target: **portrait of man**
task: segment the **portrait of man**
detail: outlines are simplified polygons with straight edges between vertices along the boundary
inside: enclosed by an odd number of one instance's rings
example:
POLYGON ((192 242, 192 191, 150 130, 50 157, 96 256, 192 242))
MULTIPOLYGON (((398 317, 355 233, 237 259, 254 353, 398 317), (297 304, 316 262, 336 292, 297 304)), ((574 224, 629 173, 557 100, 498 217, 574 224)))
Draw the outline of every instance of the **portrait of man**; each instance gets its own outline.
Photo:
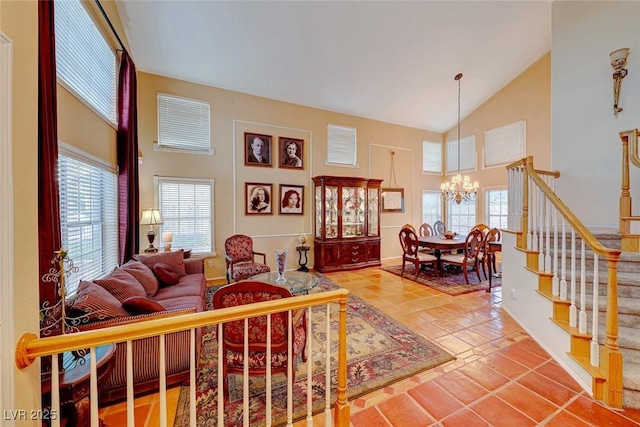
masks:
POLYGON ((246 208, 246 214, 271 214, 272 212, 271 202, 272 184, 246 183, 245 186, 246 208))
POLYGON ((279 214, 303 214, 303 202, 304 186, 281 185, 280 186, 280 199, 279 214))
POLYGON ((256 166, 266 166, 271 167, 272 164, 271 159, 271 146, 272 136, 252 133, 245 133, 245 165, 256 166))
POLYGON ((288 168, 303 169, 303 146, 304 140, 289 138, 279 137, 279 157, 280 155, 279 167, 284 168, 288 168))

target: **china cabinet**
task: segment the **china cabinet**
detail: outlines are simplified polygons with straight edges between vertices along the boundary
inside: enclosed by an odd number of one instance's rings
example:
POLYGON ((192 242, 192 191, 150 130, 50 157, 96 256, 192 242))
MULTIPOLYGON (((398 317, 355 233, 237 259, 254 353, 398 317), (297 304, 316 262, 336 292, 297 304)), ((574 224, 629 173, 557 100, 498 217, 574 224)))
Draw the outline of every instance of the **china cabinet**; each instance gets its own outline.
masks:
POLYGON ((314 269, 320 272, 327 272, 361 268, 380 265, 380 193, 381 179, 331 176, 317 176, 312 178, 314 183, 314 269))

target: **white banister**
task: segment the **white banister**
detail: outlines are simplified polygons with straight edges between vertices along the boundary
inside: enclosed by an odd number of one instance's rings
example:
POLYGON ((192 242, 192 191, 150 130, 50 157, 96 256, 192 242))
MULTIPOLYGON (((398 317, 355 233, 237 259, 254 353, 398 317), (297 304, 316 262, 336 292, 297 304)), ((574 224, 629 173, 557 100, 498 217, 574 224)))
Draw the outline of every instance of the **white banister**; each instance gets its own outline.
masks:
POLYGON ((167 427, 167 408, 166 385, 166 348, 165 343, 166 337, 164 333, 159 336, 159 393, 160 403, 159 407, 160 409, 160 427, 167 427))
MULTIPOLYGON (((272 423, 272 369, 271 363, 267 363, 266 374, 266 427, 271 427, 272 423)), ((271 314, 268 314, 266 320, 266 340, 267 344, 266 355, 266 360, 272 360, 272 348, 271 344, 272 340, 272 328, 271 321, 272 323, 272 318, 271 314)), ((290 332, 288 336, 291 336, 290 332)))
POLYGON ((598 275, 599 271, 598 264, 598 255, 594 253, 594 257, 593 262, 594 262, 593 273, 593 291, 592 328, 592 332, 590 352, 590 356, 591 365, 596 367, 600 366, 600 348, 598 342, 599 318, 599 279, 598 275))
POLYGON ((587 323, 586 300, 586 279, 585 256, 586 258, 585 249, 585 244, 584 240, 581 240, 580 270, 580 304, 579 325, 579 329, 580 333, 587 334, 587 323))
MULTIPOLYGON (((330 368, 331 364, 330 353, 328 350, 324 353, 326 354, 325 367, 325 412, 324 410, 325 417, 325 425, 328 426, 332 425, 331 417, 330 396, 330 386, 331 382, 330 375, 330 368)), ((326 336, 328 337, 330 333, 331 327, 330 322, 331 308, 330 304, 326 304, 326 336)))

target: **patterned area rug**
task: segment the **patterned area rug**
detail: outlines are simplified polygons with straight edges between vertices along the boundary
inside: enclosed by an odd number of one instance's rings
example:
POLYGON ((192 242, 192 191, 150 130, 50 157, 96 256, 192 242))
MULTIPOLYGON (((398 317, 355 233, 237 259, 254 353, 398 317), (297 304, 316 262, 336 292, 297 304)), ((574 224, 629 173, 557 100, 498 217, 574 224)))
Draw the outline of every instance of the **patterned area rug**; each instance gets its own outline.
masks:
MULTIPOLYGON (((417 335, 405 326, 397 322, 356 296, 350 295, 347 307, 347 332, 348 396, 349 400, 452 360, 455 358, 436 345, 417 335)), ((217 386, 216 382, 217 344, 214 327, 207 327, 204 334, 199 364, 200 375, 197 384, 197 426, 217 426, 217 386)), ((325 359, 326 311, 324 306, 312 308, 313 319, 312 333, 314 414, 321 412, 325 405, 325 359)), ((229 374, 229 401, 225 403, 225 426, 242 425, 243 409, 242 399, 243 391, 242 376, 229 374)), ((249 381, 250 395, 249 410, 251 427, 265 425, 265 378, 252 376, 249 381)), ((286 425, 286 377, 283 373, 272 376, 272 421, 274 426, 286 425)), ((307 381, 307 364, 298 360, 293 393, 293 420, 298 420, 306 417, 307 381)), ((337 304, 331 307, 332 350, 333 354, 331 364, 331 403, 335 402, 335 394, 337 367, 336 360, 338 319, 337 304)), ((183 385, 176 411, 174 427, 185 427, 189 425, 189 388, 183 385)), ((339 288, 326 277, 319 274, 319 284, 312 292, 319 292, 339 288)), ((210 304, 213 292, 209 292, 207 296, 210 304)))
MULTIPOLYGON (((408 279, 450 295, 455 296, 489 288, 489 280, 484 280, 478 283, 478 277, 474 271, 468 271, 469 284, 466 284, 463 273, 458 273, 448 272, 442 276, 429 269, 419 272, 417 280, 414 280, 415 274, 415 269, 413 264, 406 264, 403 278, 408 279)), ((381 267, 383 270, 401 276, 402 264, 398 265, 381 267)), ((491 287, 493 288, 501 286, 501 278, 493 276, 491 287)), ((484 278, 482 272, 480 278, 484 278)))

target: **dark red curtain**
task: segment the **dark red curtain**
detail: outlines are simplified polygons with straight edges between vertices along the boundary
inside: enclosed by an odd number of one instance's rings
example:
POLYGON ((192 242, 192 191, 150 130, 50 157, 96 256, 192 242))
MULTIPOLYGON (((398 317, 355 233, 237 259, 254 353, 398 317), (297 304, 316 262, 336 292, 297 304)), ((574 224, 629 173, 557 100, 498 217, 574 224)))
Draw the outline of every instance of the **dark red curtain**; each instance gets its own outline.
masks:
POLYGON ((139 249, 139 220, 138 151, 137 118, 137 82, 135 65, 125 49, 122 54, 119 76, 117 114, 118 122, 117 145, 117 154, 119 170, 118 184, 119 198, 119 232, 120 264, 128 261, 139 249))
POLYGON ((54 252, 61 248, 60 214, 57 170, 58 158, 56 75, 54 10, 54 0, 40 0, 38 4, 39 12, 39 54, 38 77, 39 84, 38 97, 38 117, 39 121, 38 134, 38 210, 39 275, 40 279, 39 286, 40 301, 41 307, 48 305, 53 306, 59 298, 56 287, 51 282, 43 283, 42 278, 52 266, 51 261, 54 256, 54 252))

